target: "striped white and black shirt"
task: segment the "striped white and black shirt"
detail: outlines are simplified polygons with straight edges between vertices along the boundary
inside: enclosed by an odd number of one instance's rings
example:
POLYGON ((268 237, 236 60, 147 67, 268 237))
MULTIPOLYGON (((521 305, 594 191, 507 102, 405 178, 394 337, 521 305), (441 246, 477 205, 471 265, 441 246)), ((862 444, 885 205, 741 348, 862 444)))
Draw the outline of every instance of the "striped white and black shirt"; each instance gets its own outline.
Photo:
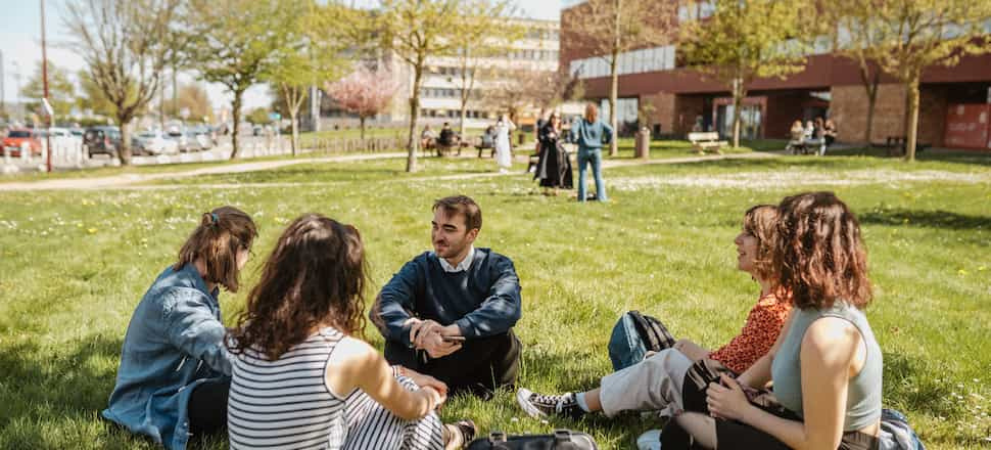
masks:
POLYGON ((334 449, 342 447, 347 437, 345 418, 346 400, 336 396, 326 384, 326 370, 329 357, 344 335, 333 328, 324 328, 274 361, 270 361, 265 355, 249 349, 239 354, 234 362, 228 409, 228 422, 230 445, 232 449, 290 448, 295 449, 334 449))

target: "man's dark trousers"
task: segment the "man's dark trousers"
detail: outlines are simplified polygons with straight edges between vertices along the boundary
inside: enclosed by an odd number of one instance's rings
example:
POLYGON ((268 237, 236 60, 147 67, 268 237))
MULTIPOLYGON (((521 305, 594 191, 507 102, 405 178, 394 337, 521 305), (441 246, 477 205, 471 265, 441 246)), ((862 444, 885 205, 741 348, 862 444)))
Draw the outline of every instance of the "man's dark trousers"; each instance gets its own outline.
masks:
POLYGON ((472 339, 465 341, 462 348, 453 354, 437 359, 429 358, 425 352, 409 348, 400 343, 387 341, 385 347, 385 357, 390 364, 403 366, 438 379, 447 384, 452 394, 467 392, 487 399, 497 387, 514 386, 518 375, 521 350, 521 343, 511 330, 506 333, 489 337, 472 339))

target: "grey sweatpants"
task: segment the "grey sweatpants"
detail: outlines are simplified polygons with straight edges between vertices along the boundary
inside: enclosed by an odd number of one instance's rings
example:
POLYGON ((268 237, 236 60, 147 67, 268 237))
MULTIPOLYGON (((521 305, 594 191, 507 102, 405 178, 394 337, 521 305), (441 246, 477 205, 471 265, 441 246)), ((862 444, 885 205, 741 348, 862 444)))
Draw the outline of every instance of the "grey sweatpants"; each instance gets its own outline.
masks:
POLYGON ((600 398, 604 414, 611 417, 623 411, 633 410, 635 411, 662 410, 671 406, 675 407, 679 410, 683 409, 682 390, 685 375, 694 362, 676 349, 665 349, 636 364, 602 378, 600 389, 600 398))

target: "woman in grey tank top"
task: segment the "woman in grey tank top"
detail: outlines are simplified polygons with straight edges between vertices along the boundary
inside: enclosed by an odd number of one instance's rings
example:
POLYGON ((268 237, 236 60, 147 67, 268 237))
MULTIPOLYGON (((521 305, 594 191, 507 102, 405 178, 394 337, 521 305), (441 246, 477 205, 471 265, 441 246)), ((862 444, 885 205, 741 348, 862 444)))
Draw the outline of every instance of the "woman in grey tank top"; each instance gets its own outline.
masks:
POLYGON ((867 258, 858 221, 846 205, 831 192, 815 192, 786 197, 779 206, 779 223, 774 265, 782 287, 793 292, 793 314, 771 351, 735 380, 724 375, 719 383, 711 383, 706 393, 707 411, 683 413, 670 422, 661 435, 661 447, 666 450, 685 448, 750 449, 822 449, 865 450, 878 448, 878 432, 881 413, 882 376, 882 354, 863 311, 872 298, 870 281, 867 276, 867 258), (780 407, 757 406, 749 401, 754 391, 771 382, 780 407))

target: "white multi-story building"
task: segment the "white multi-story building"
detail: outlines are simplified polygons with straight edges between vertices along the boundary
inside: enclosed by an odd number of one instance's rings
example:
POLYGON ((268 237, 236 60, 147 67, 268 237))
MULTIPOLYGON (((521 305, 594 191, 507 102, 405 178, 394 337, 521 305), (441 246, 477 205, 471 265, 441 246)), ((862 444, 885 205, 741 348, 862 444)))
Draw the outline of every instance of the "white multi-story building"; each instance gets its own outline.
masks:
MULTIPOLYGON (((524 36, 503 51, 498 52, 493 56, 477 59, 474 84, 468 78, 472 90, 466 112, 466 128, 482 128, 492 124, 504 110, 489 99, 485 92, 511 80, 505 80, 507 71, 533 71, 556 73, 559 67, 559 21, 517 19, 525 28, 524 36)), ((462 60, 457 55, 427 58, 421 81, 419 123, 437 125, 447 121, 457 128, 460 119, 462 78, 461 73, 462 60)), ((400 88, 388 111, 369 123, 373 125, 389 126, 405 123, 409 117, 409 99, 412 95, 414 76, 412 68, 394 55, 384 54, 374 64, 387 68, 392 71, 400 88)), ((357 121, 334 107, 333 102, 325 98, 321 104, 322 128, 338 126, 355 126, 357 121)), ((531 106, 522 110, 521 115, 531 120, 539 113, 531 106)))
MULTIPOLYGON (((508 82, 504 78, 508 71, 520 71, 557 72, 559 65, 559 21, 522 20, 526 31, 525 36, 503 52, 494 56, 479 59, 471 96, 468 102, 466 114, 466 126, 472 128, 484 127, 493 122, 502 112, 500 106, 486 100, 486 90, 494 89, 498 84, 508 82)), ((428 58, 420 92, 420 115, 425 123, 456 122, 460 119, 462 78, 461 73, 462 60, 456 56, 428 58)), ((401 91, 412 95, 413 73, 406 65, 397 72, 404 82, 404 87, 401 91)), ((409 111, 408 102, 400 100, 394 109, 393 118, 404 120, 408 118, 409 111)), ((536 112, 526 110, 524 115, 534 116, 536 112)))

